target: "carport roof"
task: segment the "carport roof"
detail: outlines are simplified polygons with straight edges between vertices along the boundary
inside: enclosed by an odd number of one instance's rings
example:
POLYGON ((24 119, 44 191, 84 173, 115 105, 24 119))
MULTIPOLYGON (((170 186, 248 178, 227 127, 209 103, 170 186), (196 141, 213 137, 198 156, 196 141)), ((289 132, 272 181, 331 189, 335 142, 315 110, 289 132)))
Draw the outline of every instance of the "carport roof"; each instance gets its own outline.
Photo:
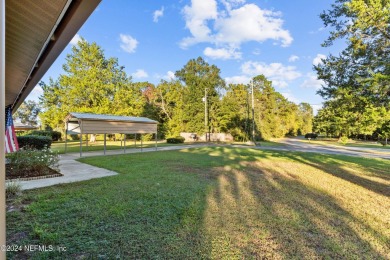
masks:
POLYGON ((71 119, 74 118, 74 119, 89 120, 110 121, 135 122, 136 123, 150 123, 157 124, 157 121, 144 117, 135 117, 127 116, 109 115, 101 114, 83 113, 79 113, 71 112, 66 119, 66 121, 75 121, 71 119))

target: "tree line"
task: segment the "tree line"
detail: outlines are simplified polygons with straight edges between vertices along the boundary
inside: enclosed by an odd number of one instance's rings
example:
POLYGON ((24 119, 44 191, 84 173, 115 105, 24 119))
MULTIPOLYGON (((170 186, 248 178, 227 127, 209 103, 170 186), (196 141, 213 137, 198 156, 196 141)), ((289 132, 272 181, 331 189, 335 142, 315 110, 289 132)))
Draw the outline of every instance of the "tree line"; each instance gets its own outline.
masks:
POLYGON ((390 0, 337 0, 329 11, 324 11, 320 16, 326 26, 332 29, 329 37, 322 46, 331 46, 336 40, 344 39, 347 46, 339 55, 330 55, 315 67, 319 78, 325 82, 324 86, 318 92, 326 101, 314 120, 314 127, 316 131, 332 136, 336 136, 382 138, 387 140, 390 136, 390 21, 390 0))
POLYGON ((63 66, 63 73, 56 79, 50 78, 48 83, 40 82, 44 94, 40 98, 41 111, 40 116, 42 124, 58 131, 64 131, 64 119, 69 112, 82 112, 147 117, 159 121, 159 134, 161 138, 177 136, 182 132, 189 132, 201 135, 208 131, 212 133, 219 132, 231 133, 236 140, 244 141, 252 138, 253 128, 256 139, 266 139, 288 135, 295 135, 311 132, 313 111, 310 105, 306 103, 296 104, 289 101, 272 87, 272 82, 268 80, 262 75, 254 77, 252 81, 253 91, 254 109, 252 114, 252 93, 250 84, 226 84, 220 75, 220 69, 214 65, 208 64, 203 58, 191 59, 179 70, 175 74, 175 79, 170 81, 162 80, 159 84, 155 85, 148 82, 132 82, 132 78, 125 73, 124 67, 119 65, 116 58, 106 58, 101 47, 96 44, 81 40, 66 57, 66 62, 63 66))

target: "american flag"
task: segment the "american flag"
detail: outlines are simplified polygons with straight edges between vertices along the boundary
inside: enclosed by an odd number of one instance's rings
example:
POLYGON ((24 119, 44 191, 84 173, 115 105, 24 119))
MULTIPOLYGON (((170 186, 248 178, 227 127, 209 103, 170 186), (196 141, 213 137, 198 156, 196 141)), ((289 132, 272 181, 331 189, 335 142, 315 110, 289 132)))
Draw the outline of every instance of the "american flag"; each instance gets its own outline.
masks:
POLYGON ((16 136, 13 121, 12 117, 11 108, 9 107, 7 108, 6 109, 6 119, 5 138, 5 152, 7 153, 11 153, 16 151, 19 150, 18 142, 16 136))

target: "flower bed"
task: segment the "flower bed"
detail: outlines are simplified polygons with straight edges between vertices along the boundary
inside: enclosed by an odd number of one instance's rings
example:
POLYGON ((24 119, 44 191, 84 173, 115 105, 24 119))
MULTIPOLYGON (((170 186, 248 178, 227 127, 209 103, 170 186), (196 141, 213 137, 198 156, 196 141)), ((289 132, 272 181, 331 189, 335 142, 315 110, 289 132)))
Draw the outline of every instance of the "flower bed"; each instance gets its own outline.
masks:
POLYGON ((58 154, 49 149, 40 150, 23 148, 16 152, 7 155, 6 174, 6 179, 37 179, 34 177, 47 176, 60 176, 60 173, 58 171, 58 163, 59 159, 58 154))

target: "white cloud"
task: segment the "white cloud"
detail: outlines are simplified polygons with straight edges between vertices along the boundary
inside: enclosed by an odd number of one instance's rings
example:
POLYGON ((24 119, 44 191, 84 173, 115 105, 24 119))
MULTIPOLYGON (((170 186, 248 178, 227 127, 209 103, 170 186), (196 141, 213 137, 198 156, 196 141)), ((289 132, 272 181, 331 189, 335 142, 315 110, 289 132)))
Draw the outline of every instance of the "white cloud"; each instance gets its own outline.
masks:
POLYGON ((158 10, 154 11, 153 16, 153 20, 156 24, 158 22, 160 17, 163 17, 164 13, 164 6, 162 6, 160 10, 158 10))
POLYGON ((299 56, 295 55, 291 55, 288 60, 290 62, 294 62, 298 60, 299 60, 299 56))
POLYGON ((135 52, 136 47, 137 49, 138 41, 131 36, 130 35, 120 34, 121 45, 119 46, 126 52, 131 53, 135 52))
POLYGON ((279 18, 281 13, 260 9, 256 4, 247 4, 239 8, 230 10, 228 17, 223 17, 216 20, 215 25, 216 33, 215 38, 216 42, 238 45, 244 42, 251 41, 264 42, 262 41, 271 40, 280 41, 284 47, 290 45, 293 39, 292 38, 287 30, 282 29, 283 21, 279 18))
POLYGON ((217 9, 217 4, 215 0, 191 0, 191 6, 185 6, 183 10, 184 15, 186 22, 186 28, 189 29, 193 37, 183 39, 181 43, 181 47, 185 48, 193 44, 200 42, 206 42, 210 40, 210 35, 211 31, 207 24, 207 21, 213 19, 217 19, 218 14, 217 9))
POLYGON ((221 0, 222 4, 225 6, 228 11, 229 11, 233 8, 245 3, 247 1, 243 0, 221 0))
POLYGON ((326 57, 326 55, 321 54, 317 54, 317 55, 313 60, 313 65, 317 66, 318 65, 321 63, 322 63, 322 59, 325 59, 326 57))
POLYGON ((164 77, 163 75, 163 79, 168 80, 168 81, 171 80, 175 80, 176 78, 175 73, 171 71, 168 71, 164 77))
POLYGON ((296 79, 301 77, 301 73, 295 69, 297 68, 293 66, 285 66, 280 63, 273 63, 269 64, 258 62, 249 61, 242 64, 241 69, 244 74, 252 76, 262 74, 269 79, 273 81, 273 85, 278 87, 283 88, 288 86, 288 82, 296 79))
POLYGON ((297 104, 301 103, 301 101, 295 97, 294 96, 294 95, 289 92, 282 92, 281 94, 287 99, 292 102, 296 103, 297 104))
POLYGON ((203 51, 204 55, 211 58, 212 59, 220 59, 224 60, 231 59, 240 59, 242 54, 241 52, 237 52, 234 48, 225 49, 227 48, 216 48, 216 49, 209 47, 208 47, 203 51))
POLYGON ((138 69, 137 71, 132 74, 132 77, 138 79, 143 78, 147 78, 149 76, 147 72, 142 69, 138 69))
POLYGON ((225 80, 227 84, 248 84, 250 82, 251 78, 251 77, 243 75, 240 76, 226 77, 225 80))
MULTIPOLYGON (((183 48, 187 48, 192 45, 199 43, 208 43, 215 44, 215 49, 234 49, 239 50, 242 43, 251 41, 262 42, 269 40, 273 40, 285 47, 290 45, 293 40, 289 31, 282 28, 283 24, 281 17, 281 13, 263 9, 254 4, 245 4, 245 0, 221 0, 222 4, 218 6, 216 0, 192 0, 190 5, 186 5, 183 10, 184 17, 186 22, 186 28, 190 30, 191 36, 183 39, 179 45, 183 48)), ((221 57, 226 59, 226 55, 221 55, 221 57)))
POLYGON ((321 88, 325 83, 323 80, 319 80, 315 74, 313 73, 308 73, 307 75, 306 73, 306 78, 302 84, 301 85, 302 88, 312 88, 317 89, 317 90, 321 88))
POLYGON ((72 39, 70 42, 71 45, 77 45, 80 40, 81 40, 81 36, 78 34, 76 34, 72 39))
POLYGON ((319 28, 315 31, 311 31, 308 33, 312 34, 316 34, 321 32, 325 30, 325 27, 321 27, 319 28))

